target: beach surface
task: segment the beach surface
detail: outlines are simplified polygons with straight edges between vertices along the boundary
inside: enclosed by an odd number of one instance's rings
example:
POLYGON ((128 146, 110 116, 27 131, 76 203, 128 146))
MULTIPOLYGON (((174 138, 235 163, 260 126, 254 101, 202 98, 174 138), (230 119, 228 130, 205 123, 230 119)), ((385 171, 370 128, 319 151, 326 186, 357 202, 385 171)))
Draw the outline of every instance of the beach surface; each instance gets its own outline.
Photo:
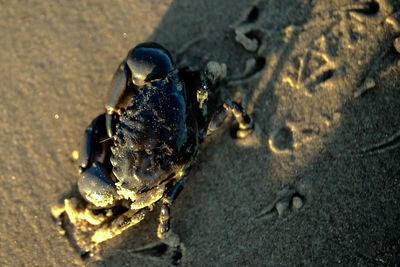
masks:
POLYGON ((0 1, 0 88, 1 92, 0 173, 0 266, 166 266, 177 264, 184 266, 330 266, 335 265, 392 266, 400 263, 400 4, 398 0, 350 0, 214 1, 210 0, 126 1, 0 1), (184 189, 171 208, 171 227, 179 236, 185 248, 180 255, 165 246, 156 246, 159 206, 141 222, 118 236, 99 245, 94 256, 84 258, 63 234, 51 213, 52 207, 77 194, 78 162, 73 159, 72 152, 79 149, 84 131, 94 117, 102 113, 113 73, 132 47, 146 41, 158 42, 167 48, 176 59, 178 65, 200 70, 211 60, 227 64, 227 78, 221 85, 221 103, 227 98, 241 102, 256 124, 254 132, 244 139, 231 139, 231 120, 204 142, 184 189))

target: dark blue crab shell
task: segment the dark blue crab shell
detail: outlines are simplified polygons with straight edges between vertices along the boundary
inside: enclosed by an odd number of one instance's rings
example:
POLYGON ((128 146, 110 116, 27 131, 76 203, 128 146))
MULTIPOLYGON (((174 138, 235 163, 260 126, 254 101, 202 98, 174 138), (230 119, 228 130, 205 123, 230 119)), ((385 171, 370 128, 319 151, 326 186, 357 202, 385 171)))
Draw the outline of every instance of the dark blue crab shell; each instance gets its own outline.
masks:
POLYGON ((173 172, 180 171, 193 155, 197 144, 197 125, 195 120, 187 114, 186 90, 184 84, 179 83, 175 74, 169 74, 166 79, 155 81, 141 88, 139 94, 133 98, 126 111, 121 117, 117 127, 115 144, 111 160, 114 176, 122 183, 124 188, 137 191, 144 188, 150 188, 169 176, 173 172))

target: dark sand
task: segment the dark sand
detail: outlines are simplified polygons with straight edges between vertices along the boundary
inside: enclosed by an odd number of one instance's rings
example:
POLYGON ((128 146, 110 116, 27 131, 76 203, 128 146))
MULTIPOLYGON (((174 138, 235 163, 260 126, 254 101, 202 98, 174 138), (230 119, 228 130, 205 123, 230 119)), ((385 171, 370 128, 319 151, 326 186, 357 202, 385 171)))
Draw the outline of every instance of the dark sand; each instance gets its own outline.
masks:
POLYGON ((87 1, 83 4, 51 1, 0 1, 0 52, 1 116, 0 161, 2 185, 0 191, 0 266, 64 266, 79 265, 102 266, 165 266, 173 263, 169 250, 159 257, 137 252, 138 248, 157 242, 157 210, 139 224, 117 237, 100 245, 97 257, 84 261, 64 236, 60 235, 50 212, 50 207, 74 193, 77 176, 77 163, 72 160, 71 152, 78 148, 84 130, 91 120, 102 112, 112 74, 129 49, 141 42, 151 40, 163 44, 176 56, 188 42, 197 40, 183 55, 180 62, 201 69, 209 59, 228 64, 228 82, 222 87, 223 96, 242 101, 257 123, 254 134, 243 140, 231 140, 228 124, 205 143, 187 184, 172 210, 172 226, 187 248, 180 262, 182 266, 343 265, 394 265, 400 263, 400 55, 393 45, 400 43, 400 2, 396 0, 362 1, 341 0, 227 1, 134 1, 87 1))

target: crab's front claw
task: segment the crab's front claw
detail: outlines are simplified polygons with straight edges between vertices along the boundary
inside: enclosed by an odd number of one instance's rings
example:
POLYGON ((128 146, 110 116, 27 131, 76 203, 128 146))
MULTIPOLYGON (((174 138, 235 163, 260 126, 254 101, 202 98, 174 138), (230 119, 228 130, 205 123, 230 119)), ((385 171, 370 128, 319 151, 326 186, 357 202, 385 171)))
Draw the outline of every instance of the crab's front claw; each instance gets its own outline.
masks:
POLYGON ((96 161, 92 165, 91 167, 82 172, 78 181, 78 187, 81 194, 84 199, 88 202, 99 208, 105 208, 110 207, 114 205, 117 198, 117 194, 116 189, 113 183, 109 180, 107 172, 102 164, 96 161))

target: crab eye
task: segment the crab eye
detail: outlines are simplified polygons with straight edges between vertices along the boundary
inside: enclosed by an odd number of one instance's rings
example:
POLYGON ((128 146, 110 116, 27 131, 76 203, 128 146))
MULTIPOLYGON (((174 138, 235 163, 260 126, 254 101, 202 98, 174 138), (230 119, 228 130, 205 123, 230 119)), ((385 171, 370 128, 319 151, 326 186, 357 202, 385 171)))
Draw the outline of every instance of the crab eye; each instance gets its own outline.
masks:
POLYGON ((127 64, 131 72, 132 81, 135 85, 140 87, 145 85, 147 83, 155 80, 164 79, 170 72, 174 70, 174 64, 171 56, 169 52, 164 48, 160 45, 155 43, 144 43, 137 46, 128 53, 127 60, 127 64))

